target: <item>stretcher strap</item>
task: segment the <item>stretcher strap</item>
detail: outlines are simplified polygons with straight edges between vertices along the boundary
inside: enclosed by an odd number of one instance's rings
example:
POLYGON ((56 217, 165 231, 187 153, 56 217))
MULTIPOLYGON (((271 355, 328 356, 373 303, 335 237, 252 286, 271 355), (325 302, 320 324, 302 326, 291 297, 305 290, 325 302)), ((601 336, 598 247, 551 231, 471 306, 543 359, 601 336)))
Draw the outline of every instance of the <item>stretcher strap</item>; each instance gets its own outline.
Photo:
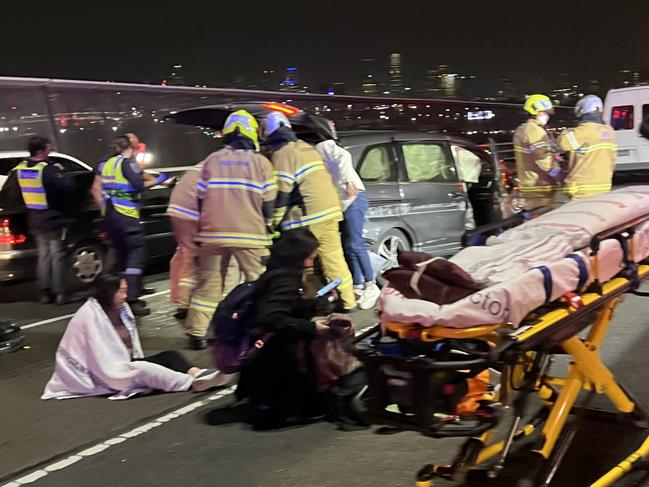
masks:
POLYGON ((621 237, 617 240, 619 240, 623 253, 623 260, 625 264, 626 265, 627 265, 631 262, 629 254, 629 248, 628 241, 625 237, 621 237))
POLYGON ((577 263, 579 272, 579 278, 578 285, 576 289, 581 290, 587 281, 588 277, 588 271, 586 263, 582 256, 575 254, 571 254, 567 257, 573 259, 577 263))
POLYGON ((552 295, 553 284, 551 272, 547 266, 540 266, 536 268, 543 274, 544 282, 544 287, 546 298, 546 303, 549 303, 551 301, 552 295))
POLYGON ((625 267, 623 274, 630 281, 631 285, 631 289, 635 291, 640 287, 640 281, 638 275, 638 266, 633 260, 632 256, 630 255, 629 240, 623 236, 621 236, 617 239, 620 243, 623 253, 623 260, 625 267))

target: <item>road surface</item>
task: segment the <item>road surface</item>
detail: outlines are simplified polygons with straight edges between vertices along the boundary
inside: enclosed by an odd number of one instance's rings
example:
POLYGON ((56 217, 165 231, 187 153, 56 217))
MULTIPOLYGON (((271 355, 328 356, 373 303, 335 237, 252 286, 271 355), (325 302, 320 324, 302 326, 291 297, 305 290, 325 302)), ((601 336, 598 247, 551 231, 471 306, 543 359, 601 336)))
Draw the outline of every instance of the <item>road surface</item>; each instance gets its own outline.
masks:
MULTIPOLYGON (((415 471, 424 463, 450 461, 459 444, 459 440, 434 440, 414 433, 378 434, 376 428, 344 433, 328 422, 267 432, 255 432, 239 420, 230 390, 200 394, 188 393, 161 394, 121 401, 110 401, 104 398, 88 398, 60 401, 41 401, 39 397, 52 371, 54 352, 68 319, 81 302, 62 307, 44 306, 25 301, 31 298, 29 286, 17 290, 4 289, 0 306, 2 317, 14 320, 25 326, 29 348, 0 358, 0 486, 136 486, 220 486, 275 487, 310 485, 322 487, 412 486, 415 471)), ((640 399, 649 404, 649 304, 637 297, 629 297, 620 307, 603 353, 606 361, 640 399)), ((159 293, 147 298, 154 313, 141 321, 140 333, 146 353, 172 349, 181 350, 198 366, 211 366, 210 352, 186 351, 186 340, 179 326, 171 317, 174 308, 169 304, 166 276, 157 274, 148 280, 159 293)), ((565 471, 559 486, 579 487, 586 464, 565 471)), ((375 322, 374 311, 354 313, 354 319, 360 329, 375 322)), ((641 471, 623 485, 649 485, 641 471)), ((452 483, 440 482, 435 486, 446 486, 452 483)))

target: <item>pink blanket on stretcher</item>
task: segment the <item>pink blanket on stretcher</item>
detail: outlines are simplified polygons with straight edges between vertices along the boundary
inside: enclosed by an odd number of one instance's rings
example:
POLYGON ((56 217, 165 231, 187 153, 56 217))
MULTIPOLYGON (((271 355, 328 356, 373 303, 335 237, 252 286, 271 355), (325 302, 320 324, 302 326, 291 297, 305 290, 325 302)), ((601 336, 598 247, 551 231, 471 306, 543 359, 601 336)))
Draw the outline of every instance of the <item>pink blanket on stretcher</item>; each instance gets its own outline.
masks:
MULTIPOLYGON (((486 246, 465 248, 450 260, 461 267, 485 288, 461 300, 445 305, 417 299, 408 299, 390 286, 384 287, 378 304, 384 319, 406 323, 418 323, 424 326, 438 325, 459 328, 498 323, 510 323, 516 327, 532 311, 550 300, 556 300, 567 292, 576 291, 580 284, 586 286, 594 280, 590 262, 590 250, 585 249, 594 235, 649 213, 649 186, 635 186, 569 203, 560 208, 489 239, 486 246)), ((599 279, 603 282, 610 279, 623 269, 623 252, 618 240, 610 239, 601 244, 599 255, 599 279)), ((649 256, 649 223, 645 222, 636 227, 634 238, 635 260, 640 261, 649 256)))

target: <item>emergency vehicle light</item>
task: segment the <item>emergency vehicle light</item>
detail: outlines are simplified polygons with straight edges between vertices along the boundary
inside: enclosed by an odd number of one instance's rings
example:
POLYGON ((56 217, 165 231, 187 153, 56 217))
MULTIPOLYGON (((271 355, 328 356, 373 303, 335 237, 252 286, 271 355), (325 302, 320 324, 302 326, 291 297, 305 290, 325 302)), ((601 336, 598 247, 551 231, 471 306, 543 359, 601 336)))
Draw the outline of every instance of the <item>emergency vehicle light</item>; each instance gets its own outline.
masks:
POLYGON ((293 115, 296 113, 300 112, 300 109, 292 106, 275 103, 266 103, 261 105, 264 108, 275 111, 281 112, 288 116, 293 115))

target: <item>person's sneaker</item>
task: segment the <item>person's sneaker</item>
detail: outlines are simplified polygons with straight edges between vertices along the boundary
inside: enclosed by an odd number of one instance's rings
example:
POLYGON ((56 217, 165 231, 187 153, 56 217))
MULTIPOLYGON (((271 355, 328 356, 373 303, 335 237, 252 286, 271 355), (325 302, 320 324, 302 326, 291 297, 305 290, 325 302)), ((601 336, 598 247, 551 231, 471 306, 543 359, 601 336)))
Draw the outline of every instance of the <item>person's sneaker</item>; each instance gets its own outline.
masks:
POLYGON ((213 389, 227 386, 234 378, 235 374, 226 374, 214 369, 204 369, 197 374, 192 384, 192 389, 196 392, 201 392, 213 389))
POLYGON ((133 301, 128 303, 134 316, 137 317, 141 317, 149 315, 151 313, 150 309, 146 305, 146 303, 141 300, 133 301))
POLYGON ((39 303, 44 304, 48 304, 52 303, 53 297, 49 292, 45 291, 40 291, 39 294, 38 299, 39 303))
POLYGON ((176 320, 182 320, 186 319, 188 313, 188 309, 184 308, 177 308, 177 309, 173 316, 176 320))
POLYGON ((374 307, 380 295, 381 291, 375 283, 370 283, 366 285, 363 294, 358 303, 359 308, 363 310, 370 309, 374 307))
POLYGON ((66 294, 62 293, 56 295, 56 297, 55 301, 57 305, 62 305, 69 304, 71 300, 70 301, 70 297, 66 294))
POLYGON ((142 287, 140 294, 143 295, 148 295, 153 294, 156 292, 155 288, 144 287, 143 289, 142 287))

